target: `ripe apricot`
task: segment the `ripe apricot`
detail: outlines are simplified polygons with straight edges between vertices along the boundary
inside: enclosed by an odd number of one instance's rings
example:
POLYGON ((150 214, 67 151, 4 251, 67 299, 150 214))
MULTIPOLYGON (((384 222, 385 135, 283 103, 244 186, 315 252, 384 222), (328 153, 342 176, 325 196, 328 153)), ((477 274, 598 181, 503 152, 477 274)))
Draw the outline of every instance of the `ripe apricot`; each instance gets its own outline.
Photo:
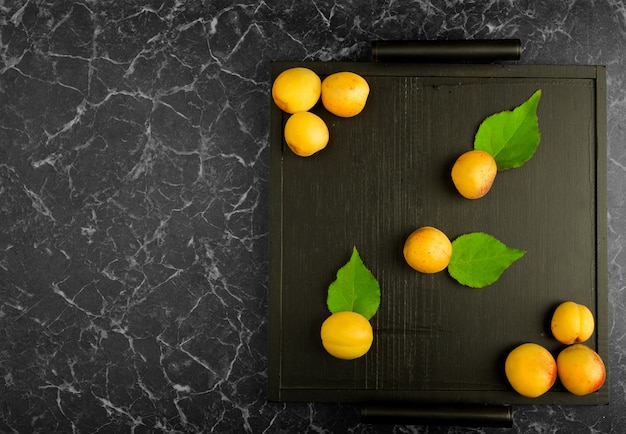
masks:
POLYGON ((458 157, 452 168, 451 175, 454 185, 462 196, 469 199, 477 199, 486 195, 491 188, 497 173, 497 165, 492 155, 487 152, 480 150, 471 150, 458 157))
POLYGON ((554 337, 560 342, 567 345, 577 342, 583 342, 590 338, 593 333, 595 325, 593 314, 586 306, 570 301, 566 301, 559 305, 554 311, 551 322, 551 330, 554 337))
POLYGON ((452 252, 452 246, 450 240, 443 232, 436 228, 428 226, 424 226, 411 233, 406 240, 404 245, 403 252, 406 262, 414 269, 423 273, 435 273, 443 270, 448 266, 452 252))
POLYGON ((320 333, 323 346, 328 353, 337 358, 347 360, 355 359, 364 355, 371 347, 373 340, 373 331, 370 322, 363 316, 355 312, 346 311, 334 313, 323 322, 320 333))
POLYGON ((309 156, 319 151, 327 146, 329 139, 329 131, 327 126, 323 119, 313 113, 304 111, 306 112, 297 112, 290 116, 285 125, 284 134, 285 141, 291 150, 297 155, 305 157, 309 156))
POLYGON ((555 359, 549 351, 540 345, 533 343, 524 343, 512 350, 507 357, 505 363, 505 371, 507 379, 515 391, 524 396, 534 398, 542 395, 548 391, 556 381, 557 373, 557 365, 555 359))
POLYGON ((332 74, 328 76, 322 81, 321 94, 322 103, 329 112, 341 117, 352 117, 357 115, 364 109, 370 90, 369 85, 363 77, 353 72, 344 71, 332 74))
POLYGON ((591 348, 583 344, 574 344, 563 349, 557 357, 558 376, 564 387, 571 393, 581 396, 597 391, 603 384, 606 378, 606 369, 604 363, 599 355, 591 348))
POLYGON ((291 114, 309 110, 316 104, 320 97, 321 93, 321 79, 317 74, 308 68, 300 67, 295 67, 282 71, 276 78, 272 86, 272 96, 275 103, 281 110, 291 114))

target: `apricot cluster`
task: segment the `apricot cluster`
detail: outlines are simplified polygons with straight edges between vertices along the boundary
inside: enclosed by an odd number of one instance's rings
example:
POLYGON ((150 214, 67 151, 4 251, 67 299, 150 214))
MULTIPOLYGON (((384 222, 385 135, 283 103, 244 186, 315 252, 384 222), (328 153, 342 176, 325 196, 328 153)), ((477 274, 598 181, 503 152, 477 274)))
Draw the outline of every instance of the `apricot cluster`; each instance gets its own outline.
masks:
POLYGON ((272 98, 276 105, 285 112, 291 114, 285 125, 284 136, 287 145, 296 155, 304 157, 310 156, 325 148, 329 141, 329 130, 323 119, 310 111, 321 98, 323 106, 331 113, 341 117, 354 117, 364 109, 369 93, 369 86, 366 80, 358 74, 346 71, 332 74, 328 76, 322 81, 314 71, 303 67, 295 67, 284 70, 276 78, 272 86, 272 98))
POLYGON ((505 373, 508 380, 515 391, 524 396, 534 398, 543 395, 553 386, 558 377, 565 389, 574 394, 580 396, 592 393, 600 389, 606 379, 606 368, 600 356, 592 349, 582 343, 592 336, 594 329, 594 320, 593 315, 587 307, 573 302, 568 301, 559 305, 554 312, 551 321, 551 328, 554 338, 568 346, 561 350, 556 359, 552 355, 547 349, 535 343, 525 343, 517 347, 510 352, 505 362, 505 373))

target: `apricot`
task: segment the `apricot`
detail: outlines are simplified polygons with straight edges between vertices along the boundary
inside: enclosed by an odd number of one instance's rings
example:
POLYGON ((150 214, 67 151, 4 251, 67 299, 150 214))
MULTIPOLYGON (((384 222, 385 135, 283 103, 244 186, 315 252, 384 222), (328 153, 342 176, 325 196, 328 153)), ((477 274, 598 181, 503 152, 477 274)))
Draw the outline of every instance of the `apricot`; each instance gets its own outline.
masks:
POLYGON ((557 364, 551 353, 546 349, 540 345, 533 343, 524 343, 512 350, 508 355, 505 362, 505 371, 507 379, 516 392, 526 397, 534 398, 542 395, 548 391, 556 381, 557 373, 557 364))
POLYGON ((559 378, 564 387, 570 392, 576 395, 583 396, 599 390, 606 378, 606 369, 604 363, 599 355, 591 348, 583 344, 578 343, 567 347, 561 351, 557 357, 557 365, 559 378))
POLYGON ((313 113, 305 111, 295 113, 289 117, 285 125, 284 134, 285 141, 291 150, 297 155, 304 157, 310 156, 326 147, 329 140, 329 131, 327 126, 323 119, 313 113))
POLYGON ((320 333, 323 346, 328 353, 337 358, 347 360, 355 359, 362 356, 368 352, 373 342, 373 331, 370 322, 363 316, 358 313, 349 311, 335 312, 323 322, 320 333))
POLYGON ((497 165, 492 155, 487 152, 480 150, 471 150, 458 157, 452 168, 451 175, 454 185, 462 196, 469 199, 477 199, 486 195, 491 188, 495 179, 497 172, 497 165))
POLYGON ((272 96, 275 103, 281 110, 291 114, 310 110, 319 101, 321 94, 321 79, 317 74, 308 68, 300 67, 295 67, 282 71, 276 78, 272 86, 272 96))
POLYGON ((341 117, 352 117, 357 115, 364 109, 370 90, 368 82, 361 76, 352 72, 345 71, 335 73, 328 76, 322 81, 321 90, 321 95, 322 103, 329 112, 341 117))
POLYGON ((554 311, 551 322, 551 331, 556 340, 567 345, 588 340, 593 333, 595 325, 593 314, 586 306, 570 301, 566 301, 559 305, 554 311))
POLYGON ((452 253, 452 245, 447 235, 440 230, 436 228, 428 226, 424 226, 411 233, 406 240, 404 245, 403 252, 406 262, 414 269, 420 272, 430 274, 439 272, 445 269, 449 264, 452 253))

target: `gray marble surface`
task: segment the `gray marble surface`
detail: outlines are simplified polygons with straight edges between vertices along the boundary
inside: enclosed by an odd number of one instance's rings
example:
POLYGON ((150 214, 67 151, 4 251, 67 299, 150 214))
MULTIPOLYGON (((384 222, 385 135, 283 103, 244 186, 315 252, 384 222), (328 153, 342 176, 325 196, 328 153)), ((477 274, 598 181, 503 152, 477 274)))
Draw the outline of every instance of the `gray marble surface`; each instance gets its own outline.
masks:
MULTIPOLYGON (((611 404, 603 407, 515 406, 513 432, 618 432, 626 430, 626 339, 626 298, 624 286, 626 202, 626 5, 623 0, 491 1, 329 1, 285 2, 271 1, 2 1, 0 8, 0 433, 234 432, 342 432, 369 433, 468 432, 466 428, 360 424, 358 405, 267 403, 267 319, 270 60, 368 61, 371 40, 398 39, 478 39, 519 38, 523 44, 522 64, 599 64, 607 66, 610 384, 611 404)), ((505 429, 476 429, 471 432, 509 432, 505 429)))

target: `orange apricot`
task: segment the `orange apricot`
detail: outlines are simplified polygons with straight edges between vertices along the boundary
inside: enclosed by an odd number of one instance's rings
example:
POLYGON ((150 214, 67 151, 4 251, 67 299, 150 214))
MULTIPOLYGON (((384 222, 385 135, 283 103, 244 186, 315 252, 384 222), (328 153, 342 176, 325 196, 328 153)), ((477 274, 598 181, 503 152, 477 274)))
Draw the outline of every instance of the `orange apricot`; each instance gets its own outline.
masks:
POLYGON ((328 76, 322 81, 321 94, 321 99, 324 106, 329 112, 341 117, 353 117, 360 113, 364 109, 370 90, 368 82, 361 76, 352 72, 345 71, 335 73, 328 76))
POLYGON ((461 155, 455 162, 452 168, 451 175, 454 185, 462 196, 469 199, 477 199, 486 195, 491 188, 497 173, 497 165, 492 155, 487 152, 480 150, 471 150, 461 155))
POLYGON ((559 378, 564 387, 570 392, 576 395, 583 396, 594 392, 600 389, 606 378, 606 369, 603 361, 599 355, 591 348, 583 344, 574 344, 563 349, 557 357, 557 365, 559 378))
POLYGON ((370 322, 363 316, 358 313, 349 311, 335 313, 330 316, 323 322, 320 333, 323 346, 328 353, 337 358, 347 360, 355 359, 364 355, 369 351, 373 341, 373 331, 370 322))
POLYGON ((436 228, 428 226, 424 226, 411 233, 406 240, 404 245, 403 252, 406 262, 414 269, 420 272, 429 274, 439 272, 445 269, 449 264, 452 253, 452 245, 447 235, 440 230, 436 228))
POLYGON ((321 79, 317 74, 308 68, 300 67, 295 67, 282 71, 276 78, 272 86, 272 97, 276 105, 282 110, 290 114, 310 110, 317 102, 320 98, 321 92, 321 79))
POLYGON ((545 348, 535 343, 524 343, 511 351, 508 355, 505 362, 505 373, 508 380, 515 391, 526 397, 534 398, 542 395, 548 391, 556 381, 557 375, 557 365, 555 360, 551 353, 545 348))
POLYGON ((594 318, 592 312, 585 306, 571 301, 567 301, 560 304, 554 311, 551 321, 551 330, 554 337, 560 342, 567 345, 588 340, 593 333, 595 326, 594 318))

